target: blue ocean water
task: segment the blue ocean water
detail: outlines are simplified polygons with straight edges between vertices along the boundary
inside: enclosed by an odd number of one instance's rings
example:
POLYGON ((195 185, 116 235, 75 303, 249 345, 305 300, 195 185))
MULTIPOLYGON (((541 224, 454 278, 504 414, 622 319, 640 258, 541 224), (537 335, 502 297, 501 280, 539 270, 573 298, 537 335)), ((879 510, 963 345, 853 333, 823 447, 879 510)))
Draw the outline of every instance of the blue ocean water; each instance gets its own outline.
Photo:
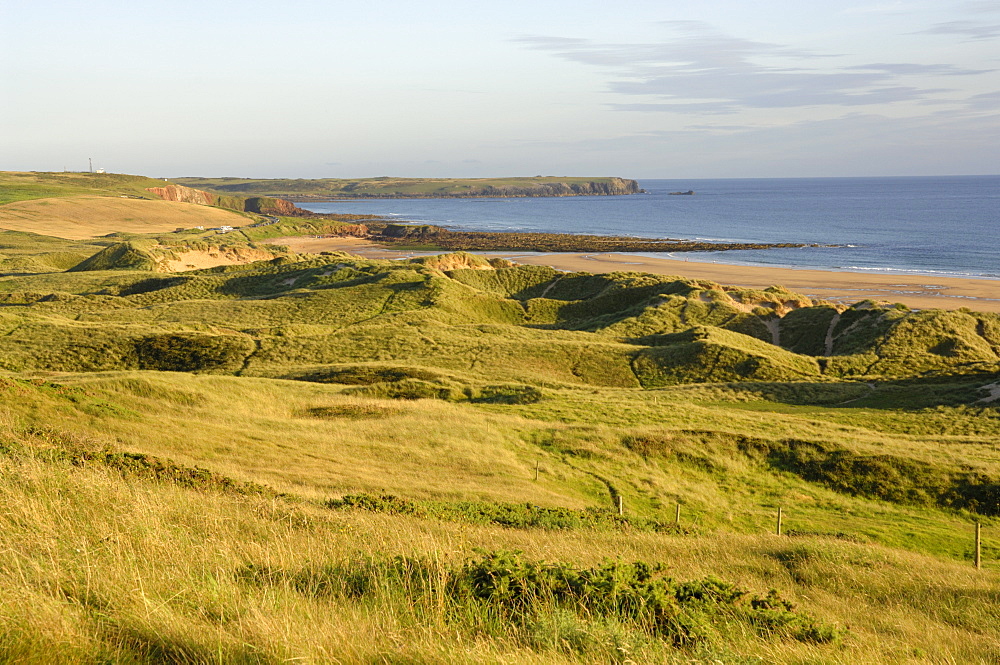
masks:
POLYGON ((684 180, 642 180, 640 185, 648 194, 606 197, 478 199, 378 199, 299 204, 316 212, 374 214, 401 221, 431 223, 462 230, 532 231, 744 242, 792 242, 835 246, 684 254, 692 260, 836 270, 1000 278, 1000 176, 953 176, 941 177, 825 178, 684 180), (668 192, 695 189, 694 196, 671 196, 668 192))

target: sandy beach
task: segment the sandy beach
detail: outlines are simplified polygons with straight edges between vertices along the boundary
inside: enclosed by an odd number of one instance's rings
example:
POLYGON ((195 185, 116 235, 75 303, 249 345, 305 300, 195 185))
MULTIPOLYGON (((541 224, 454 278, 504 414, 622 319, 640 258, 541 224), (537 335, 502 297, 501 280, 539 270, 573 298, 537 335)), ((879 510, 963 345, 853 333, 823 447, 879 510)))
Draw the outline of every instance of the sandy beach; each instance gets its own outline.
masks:
MULTIPOLYGON (((560 270, 599 273, 622 271, 634 271, 714 281, 718 283, 762 289, 775 284, 812 298, 848 304, 867 299, 902 303, 914 309, 956 309, 964 307, 977 311, 1000 312, 1000 280, 910 275, 893 275, 736 265, 688 261, 683 259, 655 258, 627 254, 581 253, 549 254, 513 253, 491 253, 487 256, 500 256, 521 264, 550 266, 560 270)), ((385 247, 360 238, 334 238, 290 237, 271 240, 274 244, 286 245, 295 252, 316 253, 323 251, 343 251, 370 258, 395 259, 424 255, 429 252, 408 252, 385 247)))

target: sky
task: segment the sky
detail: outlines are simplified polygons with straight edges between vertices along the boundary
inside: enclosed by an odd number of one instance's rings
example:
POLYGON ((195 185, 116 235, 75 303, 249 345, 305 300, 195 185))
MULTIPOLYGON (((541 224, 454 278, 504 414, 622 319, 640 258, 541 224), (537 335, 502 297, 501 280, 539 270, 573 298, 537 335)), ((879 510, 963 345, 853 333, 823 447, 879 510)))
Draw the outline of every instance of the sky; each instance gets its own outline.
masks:
POLYGON ((552 175, 642 178, 714 178, 1000 174, 1000 1, 838 0, 761 0, 753 3, 722 0, 546 0, 481 3, 448 0, 343 2, 339 1, 177 0, 167 3, 142 0, 0 0, 0 170, 87 170, 89 157, 97 169, 154 176, 319 177, 468 177, 552 175))

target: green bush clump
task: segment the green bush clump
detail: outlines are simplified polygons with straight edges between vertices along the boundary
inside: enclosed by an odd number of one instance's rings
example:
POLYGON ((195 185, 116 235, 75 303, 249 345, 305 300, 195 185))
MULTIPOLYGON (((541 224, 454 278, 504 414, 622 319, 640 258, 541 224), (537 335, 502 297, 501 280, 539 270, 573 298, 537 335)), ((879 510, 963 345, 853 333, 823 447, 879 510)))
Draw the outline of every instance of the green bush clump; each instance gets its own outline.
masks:
POLYGON ((148 370, 173 371, 234 370, 242 366, 248 355, 254 351, 255 345, 250 337, 242 335, 212 335, 200 333, 176 333, 147 336, 134 341, 134 350, 139 368, 148 370))
POLYGON ((345 394, 360 396, 370 398, 415 400, 420 399, 438 399, 446 401, 461 401, 466 397, 461 388, 441 382, 433 382, 416 379, 408 378, 399 381, 375 383, 345 390, 345 394))
POLYGON ((534 386, 524 385, 504 384, 506 385, 490 385, 479 388, 471 388, 466 390, 466 394, 469 400, 474 403, 508 404, 531 404, 539 402, 544 396, 542 390, 534 386))
POLYGON ((335 367, 327 367, 287 377, 299 380, 320 383, 369 386, 380 383, 387 383, 403 381, 409 379, 431 382, 440 380, 444 377, 442 373, 419 367, 405 367, 399 366, 366 364, 335 367))
POLYGON ((534 386, 518 384, 469 385, 442 372, 424 368, 389 365, 364 364, 319 369, 295 374, 288 377, 297 380, 358 386, 347 389, 344 393, 371 398, 396 399, 437 399, 455 402, 467 401, 475 403, 504 404, 533 404, 544 398, 542 390, 534 386))
POLYGON ((289 571, 251 564, 237 570, 237 579, 256 585, 287 585, 303 595, 316 598, 333 597, 355 599, 377 598, 404 603, 413 608, 445 610, 446 620, 453 624, 471 623, 482 630, 501 631, 526 645, 545 648, 554 616, 565 626, 581 626, 574 640, 559 640, 564 648, 585 653, 599 647, 585 636, 611 621, 630 634, 663 641, 677 649, 724 641, 726 632, 741 624, 765 638, 790 638, 817 644, 837 643, 846 631, 799 611, 773 589, 761 598, 733 584, 711 576, 696 580, 678 581, 667 576, 663 565, 643 562, 627 563, 608 560, 594 567, 577 567, 567 563, 526 560, 518 551, 481 551, 479 556, 458 564, 427 558, 402 557, 358 557, 352 560, 289 571))
POLYGON ((126 296, 143 294, 185 284, 190 280, 185 277, 162 277, 160 278, 154 278, 142 279, 122 287, 118 291, 118 296, 126 296))

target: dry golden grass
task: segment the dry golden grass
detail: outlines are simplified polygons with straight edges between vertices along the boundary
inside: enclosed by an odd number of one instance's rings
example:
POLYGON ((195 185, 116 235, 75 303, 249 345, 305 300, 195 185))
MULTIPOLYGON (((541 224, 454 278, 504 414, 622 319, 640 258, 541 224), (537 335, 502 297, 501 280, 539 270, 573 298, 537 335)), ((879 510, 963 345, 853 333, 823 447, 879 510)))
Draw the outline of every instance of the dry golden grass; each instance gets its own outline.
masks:
POLYGON ((189 203, 95 196, 39 199, 12 203, 0 207, 0 228, 76 240, 98 237, 116 232, 135 233, 159 233, 172 231, 178 228, 236 226, 244 225, 248 219, 234 212, 189 203))
POLYGON ((528 558, 592 565, 606 557, 664 563, 678 580, 715 575, 758 593, 775 588, 806 612, 850 629, 842 645, 819 645, 737 631, 699 651, 674 651, 663 643, 645 643, 619 662, 988 663, 998 659, 997 573, 898 550, 828 539, 711 534, 695 538, 638 533, 523 531, 354 512, 333 512, 308 504, 183 489, 166 484, 126 479, 103 468, 79 469, 24 459, 0 465, 0 499, 7 508, 0 515, 0 660, 7 662, 319 662, 528 663, 609 662, 604 650, 574 654, 558 649, 533 648, 515 634, 476 634, 459 618, 434 613, 433 605, 409 606, 391 593, 361 598, 305 593, 290 583, 252 584, 239 576, 248 565, 293 572, 367 556, 424 556, 447 562, 470 558, 476 548, 523 550, 528 558))

